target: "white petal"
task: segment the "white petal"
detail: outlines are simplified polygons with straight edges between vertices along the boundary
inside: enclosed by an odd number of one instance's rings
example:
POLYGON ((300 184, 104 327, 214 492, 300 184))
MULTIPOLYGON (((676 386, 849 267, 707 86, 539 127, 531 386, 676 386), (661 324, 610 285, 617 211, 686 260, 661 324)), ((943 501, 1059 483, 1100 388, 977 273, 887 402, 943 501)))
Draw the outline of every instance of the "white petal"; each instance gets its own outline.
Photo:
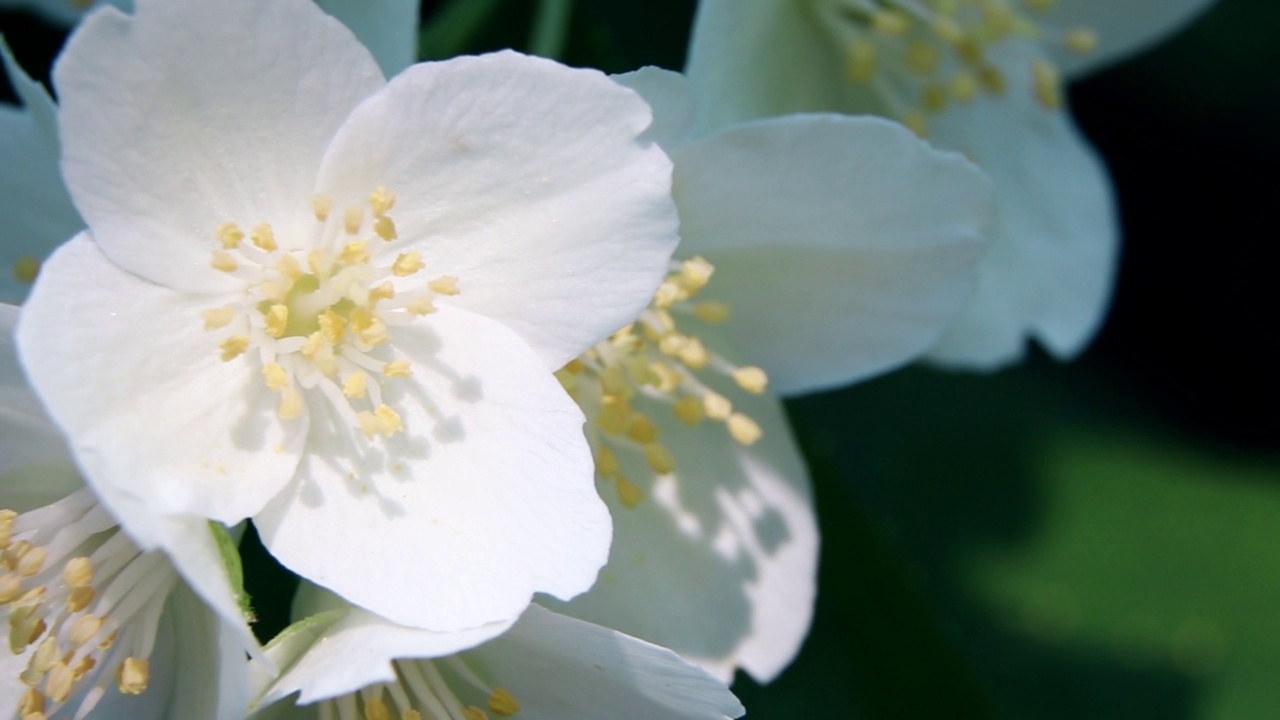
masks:
POLYGON ((651 299, 677 240, 675 211, 670 199, 670 163, 656 145, 635 140, 651 121, 648 107, 633 93, 594 71, 570 69, 546 60, 505 52, 413 66, 357 109, 337 137, 324 165, 319 189, 345 203, 361 202, 375 186, 384 185, 401 198, 392 212, 401 240, 386 249, 418 248, 430 271, 457 275, 462 293, 448 303, 500 320, 525 338, 555 369, 633 318, 651 299))
POLYGON ((64 187, 58 165, 59 147, 56 124, 56 107, 43 86, 26 75, 13 59, 6 45, 0 42, 0 58, 23 106, 19 109, 0 104, 0 202, 0 216, 5 218, 4 242, 0 242, 0 302, 19 302, 26 296, 29 286, 18 281, 14 273, 15 262, 22 259, 42 260, 59 244, 70 238, 84 226, 64 187))
POLYGON ((1088 27, 1097 32, 1100 44, 1096 52, 1083 55, 1071 53, 1059 48, 1055 58, 1062 70, 1068 75, 1077 76, 1124 59, 1145 49, 1180 29, 1213 5, 1214 0, 1073 0, 1057 4, 1047 19, 1055 26, 1061 28, 1088 27))
MULTIPOLYGON (((676 419, 669 406, 638 397, 632 402, 659 427, 659 437, 675 457, 676 470, 672 477, 657 478, 638 453, 617 452, 624 475, 646 493, 639 505, 625 507, 610 488, 602 492, 613 510, 615 532, 610 561, 591 591, 567 604, 546 603, 562 612, 663 645, 729 681, 739 665, 761 682, 770 682, 793 659, 807 633, 815 594, 818 535, 807 475, 779 402, 770 395, 747 395, 726 378, 709 374, 704 378, 713 389, 734 401, 734 408, 757 422, 763 431, 761 439, 747 448, 736 443, 721 423, 705 422, 691 428, 676 419)), ((681 328, 724 352, 724 340, 703 324, 682 319, 681 328)))
POLYGON ((533 604, 509 632, 465 654, 521 703, 519 717, 525 720, 596 720, 604 717, 620 720, 718 720, 740 717, 745 711, 726 686, 669 651, 600 626, 561 616, 533 604))
POLYGON ((768 370, 776 392, 796 393, 843 384, 904 364, 930 347, 972 289, 974 264, 981 251, 980 232, 989 215, 989 184, 977 169, 957 155, 934 151, 900 126, 884 120, 827 115, 787 117, 739 125, 693 143, 676 154, 675 194, 681 215, 684 254, 702 254, 718 268, 705 296, 730 302, 734 316, 729 329, 744 355, 768 370))
POLYGON ((700 110, 700 127, 708 131, 742 120, 781 114, 837 109, 851 87, 841 71, 846 62, 808 3, 772 0, 701 0, 698 7, 685 70, 703 100, 700 110))
MULTIPOLYGON (((1034 336, 1059 358, 1069 358, 1080 352, 1101 325, 1111 296, 1119 247, 1119 229, 1109 180, 1102 162, 1079 134, 1065 111, 1049 112, 1036 103, 1030 93, 1014 92, 950 111, 935 120, 933 134, 939 144, 964 152, 990 174, 996 191, 998 212, 987 256, 980 262, 977 292, 930 357, 946 365, 990 369, 1021 358, 1027 337, 1034 336)), ((1011 59, 1002 63, 1013 87, 1029 87, 1028 63, 1011 59)))
POLYGON ((0 303, 0 485, 3 489, 3 506, 21 513, 50 504, 72 493, 83 485, 61 432, 51 422, 27 381, 18 361, 14 335, 19 316, 19 308, 0 303))
POLYGON ((291 478, 306 429, 305 418, 285 426, 276 418, 274 402, 247 357, 224 363, 219 358, 216 338, 202 330, 199 310, 220 304, 217 297, 191 298, 147 282, 117 268, 84 233, 57 250, 46 265, 23 312, 17 335, 21 361, 54 420, 66 431, 85 477, 144 549, 160 541, 154 516, 194 514, 232 524, 255 512, 291 478))
POLYGON ((229 289, 229 278, 208 268, 215 228, 231 220, 245 227, 271 221, 282 245, 295 245, 307 239, 312 225, 311 194, 324 149, 353 106, 383 85, 382 76, 371 56, 339 22, 325 15, 309 0, 226 0, 214 3, 143 0, 132 17, 111 9, 94 13, 74 33, 54 70, 59 97, 64 172, 71 195, 105 253, 123 267, 156 282, 189 291, 212 292, 229 289))
POLYGON ((646 67, 636 71, 612 76, 613 80, 636 91, 649 105, 653 113, 653 122, 644 136, 658 143, 669 155, 693 138, 697 108, 696 97, 692 84, 682 74, 653 67, 646 67))
POLYGON ((607 556, 610 528, 608 513, 594 491, 592 464, 582 429, 582 415, 526 344, 503 325, 465 311, 444 307, 412 327, 393 330, 392 345, 412 359, 414 376, 388 384, 384 397, 402 417, 406 432, 371 446, 339 418, 325 424, 314 413, 309 451, 292 486, 254 519, 268 548, 284 564, 301 575, 394 622, 443 632, 517 617, 535 591, 567 598, 588 589, 607 556))
POLYGON ((386 75, 392 77, 417 60, 417 48, 420 0, 316 0, 320 7, 344 23, 371 52, 386 75))
POLYGON ((504 632, 516 619, 460 631, 441 633, 399 626, 348 603, 305 582, 300 588, 294 614, 315 618, 293 625, 267 647, 267 656, 282 670, 279 678, 273 681, 257 700, 263 706, 300 691, 297 701, 305 704, 346 694, 374 684, 393 681, 397 678, 390 662, 397 659, 441 657, 482 643, 504 632))
POLYGON ((166 718, 190 718, 194 720, 243 720, 248 706, 250 689, 244 639, 237 626, 220 622, 218 617, 187 588, 179 586, 171 595, 168 601, 174 616, 173 630, 177 633, 177 650, 173 669, 173 706, 166 718))

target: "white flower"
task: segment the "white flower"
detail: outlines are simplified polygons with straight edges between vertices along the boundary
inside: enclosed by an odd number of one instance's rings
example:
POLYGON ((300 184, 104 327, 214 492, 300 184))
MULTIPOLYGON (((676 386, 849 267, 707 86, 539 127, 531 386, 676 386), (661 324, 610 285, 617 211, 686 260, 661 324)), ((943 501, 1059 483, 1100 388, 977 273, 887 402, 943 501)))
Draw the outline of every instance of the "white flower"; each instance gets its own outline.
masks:
POLYGON ((268 646, 267 656, 282 670, 278 680, 259 673, 263 686, 261 703, 277 703, 252 716, 256 720, 284 717, 344 720, 481 720, 491 717, 525 720, 721 720, 742 715, 743 709, 725 685, 666 650, 611 630, 530 605, 518 620, 456 633, 436 633, 397 626, 304 584, 295 603, 295 614, 307 617, 290 628, 268 646))
POLYGON ((591 483, 591 461, 578 410, 549 373, 637 314, 658 284, 676 240, 668 161, 658 147, 636 139, 651 120, 643 101, 601 75, 509 53, 414 66, 387 85, 371 58, 346 29, 305 1, 141 1, 134 16, 103 10, 86 19, 69 42, 55 71, 65 180, 90 230, 59 249, 42 268, 18 332, 23 362, 54 419, 67 431, 86 476, 145 548, 159 541, 153 529, 163 516, 195 514, 231 524, 251 515, 270 551, 288 568, 398 623, 446 631, 516 617, 536 590, 567 599, 589 587, 607 556, 610 520, 591 483))
POLYGON ((988 254, 981 265, 978 291, 931 357, 947 365, 992 369, 1021 358, 1027 338, 1033 337, 1062 359, 1078 354, 1099 327, 1110 299, 1119 237, 1109 182, 1102 164, 1076 131, 1063 107, 1060 72, 1070 75, 1161 37, 1209 3, 1205 0, 1078 0, 1013 2, 1009 0, 702 0, 691 46, 688 73, 710 99, 701 123, 712 127, 739 120, 794 112, 827 111, 876 114, 904 120, 942 147, 964 152, 994 178, 999 208, 988 254))
MULTIPOLYGON (((7 210, 8 226, 0 247, 0 302, 19 302, 25 297, 42 261, 54 248, 86 227, 67 192, 58 167, 60 152, 56 123, 56 106, 42 85, 30 78, 15 61, 0 38, 0 60, 22 104, 21 108, 0 104, 0 203, 7 210)), ((416 56, 418 4, 415 0, 316 0, 323 9, 346 24, 363 44, 369 47, 385 73, 394 75, 412 63, 416 56)), ((34 3, 56 18, 59 8, 75 11, 76 19, 93 4, 62 0, 34 3)), ((121 0, 117 5, 132 8, 132 1, 121 0)))
POLYGON ((139 551, 80 480, 61 434, 46 417, 20 371, 11 338, 18 309, 0 304, 0 509, 0 614, 7 628, 8 650, 0 650, 0 717, 19 717, 134 718, 138 720, 231 720, 244 715, 250 696, 245 650, 256 646, 241 614, 208 522, 198 518, 175 518, 164 527, 168 543, 184 546, 189 585, 163 553, 139 551))
POLYGON ((859 379, 909 361, 932 345, 972 286, 974 265, 982 249, 978 231, 989 211, 988 185, 980 172, 958 155, 933 151, 906 130, 884 120, 804 115, 750 123, 698 137, 691 125, 698 99, 679 74, 649 69, 617 78, 641 92, 655 110, 654 138, 671 154, 675 167, 674 196, 681 216, 682 260, 675 263, 652 304, 638 320, 563 369, 558 375, 586 413, 603 495, 614 509, 615 533, 610 562, 590 592, 556 609, 671 648, 727 679, 740 666, 761 681, 770 681, 791 661, 808 631, 815 589, 818 537, 806 472, 771 387, 796 392, 859 379))

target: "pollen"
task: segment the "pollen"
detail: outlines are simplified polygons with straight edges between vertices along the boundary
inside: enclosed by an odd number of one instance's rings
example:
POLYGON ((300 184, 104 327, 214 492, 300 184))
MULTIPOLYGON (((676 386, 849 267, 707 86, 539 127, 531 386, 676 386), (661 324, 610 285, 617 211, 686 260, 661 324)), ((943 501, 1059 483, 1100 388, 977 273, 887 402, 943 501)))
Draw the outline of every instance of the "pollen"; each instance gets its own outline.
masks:
POLYGON ((147 688, 149 681, 149 661, 142 658, 128 657, 121 665, 117 673, 117 684, 120 691, 125 694, 136 695, 143 693, 147 688))
POLYGON ((460 294, 459 279, 452 275, 419 276, 426 263, 418 250, 389 253, 381 240, 399 239, 399 231, 391 214, 396 202, 395 194, 380 186, 359 203, 335 206, 334 197, 320 193, 308 198, 315 225, 300 237, 284 237, 267 221, 257 222, 247 234, 231 221, 217 227, 210 249, 211 266, 243 282, 243 297, 201 312, 204 329, 215 334, 219 356, 225 361, 256 364, 266 390, 279 394, 277 416, 284 421, 300 418, 313 401, 328 402, 355 429, 370 439, 393 436, 405 430, 401 412, 383 402, 385 389, 414 375, 410 360, 394 350, 397 329, 435 311, 437 299, 460 294))
POLYGON ((521 705, 513 695, 508 691, 502 688, 496 688, 489 696, 487 703, 490 711, 495 715, 501 718, 511 717, 520 711, 521 705))
POLYGON ((21 283, 28 284, 34 283, 40 271, 40 261, 36 258, 28 256, 23 256, 14 261, 12 270, 14 279, 21 283))
MULTIPOLYGON (((1096 52, 1100 40, 1091 27, 1053 27, 1055 0, 823 0, 820 11, 844 56, 844 74, 852 83, 869 87, 885 102, 888 112, 921 136, 928 136, 931 118, 946 111, 954 103, 969 104, 984 96, 999 96, 1008 90, 1010 76, 995 67, 990 59, 1003 44, 1022 38, 1041 41, 1077 54, 1096 52)), ((1044 108, 1056 111, 1062 107, 1061 75, 1042 59, 1032 64, 1030 86, 1015 89, 1032 95, 1044 108)))
POLYGON ((734 364, 725 354, 720 338, 700 331, 730 317, 730 307, 721 301, 697 297, 705 290, 714 290, 714 266, 702 258, 672 263, 668 275, 655 294, 653 302, 637 321, 623 328, 559 370, 555 375, 584 412, 599 478, 613 482, 619 504, 630 510, 647 498, 640 485, 623 474, 624 454, 635 459, 626 461, 627 472, 678 477, 680 459, 671 451, 669 432, 717 432, 703 423, 721 424, 728 440, 743 446, 755 443, 764 435, 760 427, 745 411, 735 409, 735 399, 766 393, 768 376, 760 367, 734 364))

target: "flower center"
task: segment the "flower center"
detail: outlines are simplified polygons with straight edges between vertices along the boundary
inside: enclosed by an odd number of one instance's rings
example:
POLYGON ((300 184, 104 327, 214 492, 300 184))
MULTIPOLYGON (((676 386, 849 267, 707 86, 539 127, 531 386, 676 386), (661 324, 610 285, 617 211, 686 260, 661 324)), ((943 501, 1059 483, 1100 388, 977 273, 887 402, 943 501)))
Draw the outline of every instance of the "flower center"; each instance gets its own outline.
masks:
POLYGON ((219 347, 223 361, 232 362, 245 355, 258 358, 265 386, 280 395, 278 417, 287 420, 298 418, 305 409, 305 391, 316 391, 368 437, 391 436, 404 429, 399 414, 383 401, 383 383, 412 374, 410 361, 390 347, 388 329, 435 311, 435 298, 459 294, 456 278, 444 274, 427 280, 418 274, 425 268, 419 253, 413 250, 393 255, 380 251, 399 236, 390 212, 395 202, 395 195, 380 187, 368 197, 367 205, 353 205, 335 214, 331 197, 316 195, 311 202, 317 226, 304 249, 281 249, 270 223, 257 224, 247 234, 233 222, 224 223, 215 232, 217 245, 212 254, 212 266, 245 282, 242 300, 203 311, 204 328, 222 335, 219 347))
POLYGON ((341 720, 487 720, 491 715, 500 718, 516 717, 522 706, 508 690, 490 687, 459 655, 436 660, 400 660, 393 663, 397 676, 397 682, 367 688, 326 702, 321 706, 320 717, 341 720), (451 684, 460 688, 456 694, 451 684))
POLYGON ((0 606, 7 617, 9 649, 16 655, 30 652, 28 662, 18 679, 29 688, 19 700, 18 718, 53 716, 74 693, 81 698, 75 715, 82 718, 104 697, 113 681, 119 693, 135 695, 145 691, 149 681, 149 661, 166 601, 179 576, 160 552, 142 553, 119 529, 88 489, 82 489, 55 503, 23 514, 0 509, 0 606))
POLYGON ((760 426, 747 415, 735 411, 733 401, 707 384, 709 374, 730 378, 736 390, 758 395, 767 389, 767 375, 759 367, 735 365, 701 338, 682 331, 676 319, 681 316, 715 324, 727 321, 730 309, 724 302, 693 300, 710 280, 715 268, 701 257, 674 263, 668 276, 639 320, 612 335, 557 372, 557 378, 584 411, 596 462, 597 476, 613 482, 624 507, 635 508, 644 498, 644 492, 622 473, 618 453, 640 453, 653 473, 666 476, 676 470, 676 459, 659 437, 659 429, 648 415, 636 408, 634 400, 642 398, 664 405, 685 425, 694 426, 708 420, 722 423, 732 439, 747 447, 763 435, 760 426))
MULTIPOLYGON (((923 137, 928 131, 928 116, 939 114, 954 102, 970 103, 982 95, 1003 95, 1007 84, 1005 74, 988 60, 989 51, 1012 39, 1021 37, 1050 42, 1082 55, 1094 51, 1099 40, 1091 28, 1053 29, 1044 22, 1053 12, 1055 0, 839 0, 829 0, 821 7, 846 54, 845 74, 853 83, 870 86, 884 98, 894 115, 923 137)), ((1040 58, 1032 61, 1031 72, 1034 96, 1046 109, 1057 110, 1063 106, 1060 72, 1050 61, 1040 58)))

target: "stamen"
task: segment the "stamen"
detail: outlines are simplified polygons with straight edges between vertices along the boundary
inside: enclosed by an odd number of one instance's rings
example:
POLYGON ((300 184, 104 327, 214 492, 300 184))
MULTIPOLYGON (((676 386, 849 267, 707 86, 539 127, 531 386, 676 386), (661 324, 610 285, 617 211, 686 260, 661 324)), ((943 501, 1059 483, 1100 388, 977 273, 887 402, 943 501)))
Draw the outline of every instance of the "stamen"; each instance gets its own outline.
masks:
POLYGON ((26 284, 33 284, 39 273, 41 265, 40 261, 36 258, 29 256, 22 256, 15 260, 13 266, 13 276, 18 282, 26 284))

